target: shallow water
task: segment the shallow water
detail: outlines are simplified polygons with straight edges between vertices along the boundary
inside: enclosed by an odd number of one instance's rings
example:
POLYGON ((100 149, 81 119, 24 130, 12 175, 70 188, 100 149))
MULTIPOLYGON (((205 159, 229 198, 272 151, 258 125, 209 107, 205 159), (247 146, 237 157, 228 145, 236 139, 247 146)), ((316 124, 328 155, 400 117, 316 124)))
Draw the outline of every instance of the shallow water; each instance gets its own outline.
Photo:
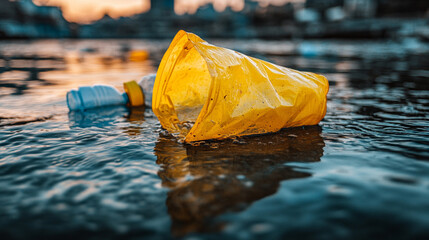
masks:
POLYGON ((191 239, 286 239, 333 239, 337 238, 428 239, 429 232, 429 45, 414 39, 400 41, 374 42, 315 41, 294 42, 234 41, 213 41, 218 44, 289 67, 325 74, 330 82, 327 116, 318 126, 288 129, 272 135, 241 138, 192 146, 180 144, 164 132, 150 109, 113 107, 90 110, 84 113, 69 113, 65 104, 65 91, 78 86, 99 83, 110 84, 120 88, 123 81, 138 80, 141 76, 154 72, 168 43, 135 40, 0 42, 0 232, 4 239, 51 239, 68 238, 117 239, 122 238, 141 239, 149 237, 156 239, 180 238, 191 239), (151 55, 148 61, 133 62, 128 60, 127 49, 146 49, 151 55))

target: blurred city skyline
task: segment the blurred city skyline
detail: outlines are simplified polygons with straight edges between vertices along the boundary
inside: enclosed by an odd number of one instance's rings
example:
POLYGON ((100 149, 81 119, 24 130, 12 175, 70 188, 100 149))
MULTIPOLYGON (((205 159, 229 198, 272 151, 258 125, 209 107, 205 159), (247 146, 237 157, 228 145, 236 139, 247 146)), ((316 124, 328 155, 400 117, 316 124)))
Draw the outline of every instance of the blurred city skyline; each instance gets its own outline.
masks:
MULTIPOLYGON (((113 18, 126 17, 149 11, 151 7, 150 0, 129 0, 125 1, 121 0, 93 0, 89 1, 85 0, 32 0, 36 5, 43 6, 56 6, 61 8, 64 17, 68 22, 85 23, 89 23, 100 19, 107 14, 113 18)), ((175 12, 180 15, 185 14, 194 14, 198 8, 207 4, 212 3, 216 11, 224 11, 226 7, 231 7, 232 10, 239 11, 243 9, 245 0, 175 0, 175 12)), ((277 5, 282 5, 291 2, 303 2, 306 0, 251 0, 260 4, 260 6, 277 5)))
POLYGON ((179 29, 185 29, 204 37, 221 38, 281 38, 285 39, 294 38, 390 38, 395 39, 412 36, 423 39, 429 39, 428 17, 429 13, 429 2, 425 0, 411 0, 405 2, 401 0, 149 0, 129 0, 125 1, 113 0, 95 0, 91 1, 75 0, 0 0, 0 39, 16 38, 171 38, 179 29))

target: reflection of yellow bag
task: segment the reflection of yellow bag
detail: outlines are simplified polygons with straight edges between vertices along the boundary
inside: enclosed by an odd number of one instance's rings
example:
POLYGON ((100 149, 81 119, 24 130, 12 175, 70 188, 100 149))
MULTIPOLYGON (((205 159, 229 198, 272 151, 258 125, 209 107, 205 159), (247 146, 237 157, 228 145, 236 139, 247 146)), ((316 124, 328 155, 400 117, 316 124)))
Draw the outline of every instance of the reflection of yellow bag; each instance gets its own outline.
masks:
POLYGON ((224 48, 214 46, 206 42, 194 34, 179 31, 164 56, 158 70, 154 86, 152 108, 164 128, 188 142, 212 139, 221 139, 230 137, 275 132, 283 128, 318 124, 323 118, 326 112, 326 96, 329 88, 327 79, 323 76, 312 73, 298 71, 279 66, 224 48))
POLYGON ((274 135, 266 135, 244 138, 232 141, 228 140, 219 142, 202 144, 198 146, 184 145, 169 137, 161 136, 156 143, 154 153, 157 157, 156 163, 160 165, 158 175, 162 181, 162 186, 169 188, 166 204, 168 212, 171 217, 171 229, 175 237, 180 237, 192 232, 199 232, 207 229, 207 220, 211 220, 223 213, 239 208, 243 210, 254 202, 276 193, 279 189, 280 183, 285 180, 309 177, 311 174, 286 165, 292 162, 318 162, 323 155, 324 142, 321 136, 321 127, 315 126, 313 127, 286 129, 281 131, 274 135), (236 144, 237 140, 244 144, 236 144))

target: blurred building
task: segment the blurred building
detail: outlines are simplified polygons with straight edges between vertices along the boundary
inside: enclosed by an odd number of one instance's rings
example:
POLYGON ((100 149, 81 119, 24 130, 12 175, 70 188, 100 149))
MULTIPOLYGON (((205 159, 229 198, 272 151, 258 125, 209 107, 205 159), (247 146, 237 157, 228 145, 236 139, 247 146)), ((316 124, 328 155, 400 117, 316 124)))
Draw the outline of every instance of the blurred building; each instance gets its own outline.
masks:
POLYGON ((351 17, 360 18, 372 18, 376 16, 377 6, 378 5, 377 1, 373 0, 344 0, 344 9, 347 14, 347 16, 351 17))
POLYGON ((70 32, 69 23, 64 18, 61 9, 57 7, 47 6, 38 6, 33 3, 32 0, 17 0, 13 1, 7 0, 0 0, 0 38, 53 38, 70 37, 70 32))
POLYGON ((151 0, 151 11, 154 12, 167 14, 172 15, 174 15, 174 7, 175 1, 173 0, 151 0))
MULTIPOLYGON (((262 7, 256 0, 245 0, 245 6, 241 11, 235 11, 228 6, 223 12, 217 12, 212 3, 208 3, 201 7, 193 14, 176 15, 174 11, 175 0, 151 0, 151 7, 150 11, 129 17, 112 18, 106 13, 104 17, 98 21, 88 24, 80 25, 78 35, 83 38, 172 38, 179 29, 193 32, 203 37, 224 38, 342 38, 370 38, 406 36, 419 35, 419 32, 428 32, 429 0, 312 0, 292 1, 281 6, 268 5, 262 7)), ((71 37, 70 28, 71 24, 64 20, 61 10, 57 7, 37 6, 30 0, 0 0, 0 37, 71 37)))

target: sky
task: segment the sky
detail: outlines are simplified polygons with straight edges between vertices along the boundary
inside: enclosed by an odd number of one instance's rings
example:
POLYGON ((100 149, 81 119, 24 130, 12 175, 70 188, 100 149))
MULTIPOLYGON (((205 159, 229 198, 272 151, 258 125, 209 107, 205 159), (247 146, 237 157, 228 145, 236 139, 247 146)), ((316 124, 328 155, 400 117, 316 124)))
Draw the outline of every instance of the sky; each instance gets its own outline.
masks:
MULTIPOLYGON (((58 6, 62 8, 63 14, 66 20, 73 22, 86 23, 98 20, 103 17, 105 13, 114 18, 117 18, 123 16, 130 16, 138 13, 147 12, 150 8, 150 0, 33 0, 34 4, 41 5, 58 6)), ((210 2, 213 2, 214 6, 217 11, 223 11, 229 5, 234 11, 240 11, 244 6, 244 0, 176 0, 175 9, 176 14, 193 13, 198 9, 198 7, 210 2)), ((301 0, 255 0, 262 6, 270 4, 279 5, 289 2, 303 1, 301 0)))

